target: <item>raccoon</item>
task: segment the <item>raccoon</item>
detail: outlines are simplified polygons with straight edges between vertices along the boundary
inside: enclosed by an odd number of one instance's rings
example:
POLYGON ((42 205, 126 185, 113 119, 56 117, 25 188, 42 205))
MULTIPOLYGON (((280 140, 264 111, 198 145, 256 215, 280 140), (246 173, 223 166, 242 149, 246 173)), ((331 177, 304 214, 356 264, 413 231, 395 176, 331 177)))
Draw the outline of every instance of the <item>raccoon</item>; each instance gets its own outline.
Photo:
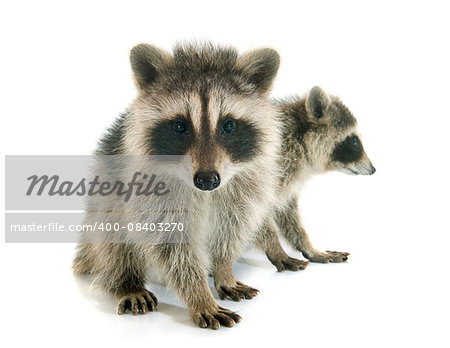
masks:
POLYGON ((257 235, 257 246, 265 251, 268 258, 279 271, 304 269, 308 263, 288 256, 282 248, 277 235, 277 230, 297 250, 301 252, 305 258, 312 262, 324 263, 333 262, 345 262, 350 254, 346 252, 328 251, 323 252, 314 248, 301 222, 298 210, 299 193, 305 181, 313 175, 330 171, 337 170, 350 175, 371 175, 375 173, 375 169, 365 152, 358 132, 356 119, 345 105, 336 97, 329 95, 318 86, 312 88, 306 97, 273 101, 279 110, 279 115, 282 126, 282 146, 279 164, 283 175, 280 181, 276 207, 257 235))
MULTIPOLYGON (((239 254, 254 240, 254 236, 269 212, 276 195, 278 173, 277 166, 281 142, 278 112, 268 96, 280 64, 279 54, 271 48, 261 48, 239 55, 236 49, 205 43, 182 43, 176 45, 171 53, 151 45, 141 43, 131 50, 130 59, 138 94, 128 111, 118 118, 101 141, 97 153, 107 155, 189 155, 192 160, 192 173, 186 169, 187 163, 178 163, 169 176, 177 197, 192 197, 192 229, 189 243, 91 243, 84 240, 80 243, 73 267, 75 274, 90 273, 95 277, 95 282, 117 299, 119 315, 129 310, 134 314, 155 310, 157 303, 156 296, 145 288, 149 273, 153 272, 186 303, 193 321, 200 327, 216 329, 220 326, 231 327, 242 319, 239 315, 218 305, 209 288, 206 278, 211 274, 220 299, 250 299, 257 295, 258 290, 240 282, 234 277, 232 267, 239 254)), ((87 212, 86 221, 95 221, 94 213, 87 212)), ((145 208, 156 208, 151 203, 138 201, 145 208)), ((117 217, 125 223, 131 219, 127 214, 117 217)), ((120 209, 130 209, 129 205, 120 209)))

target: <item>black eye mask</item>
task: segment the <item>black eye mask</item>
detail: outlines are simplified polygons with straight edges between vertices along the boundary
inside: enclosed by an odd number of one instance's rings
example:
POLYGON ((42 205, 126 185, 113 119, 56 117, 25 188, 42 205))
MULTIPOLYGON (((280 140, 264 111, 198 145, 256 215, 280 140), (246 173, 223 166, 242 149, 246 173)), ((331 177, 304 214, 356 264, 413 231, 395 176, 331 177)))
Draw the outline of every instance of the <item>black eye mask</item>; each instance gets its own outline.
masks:
POLYGON ((179 116, 173 120, 163 120, 157 123, 149 130, 148 137, 149 148, 152 150, 152 155, 185 155, 194 142, 195 134, 193 134, 193 127, 191 119, 179 116))
POLYGON ((333 151, 332 156, 332 160, 346 164, 359 161, 364 153, 363 147, 361 142, 357 136, 348 136, 344 141, 337 145, 333 151))
POLYGON ((219 124, 222 124, 222 127, 218 127, 216 138, 217 143, 221 145, 227 152, 233 162, 245 162, 250 160, 260 152, 260 135, 258 130, 251 122, 244 120, 234 120, 231 116, 227 116, 223 121, 219 119, 219 124))

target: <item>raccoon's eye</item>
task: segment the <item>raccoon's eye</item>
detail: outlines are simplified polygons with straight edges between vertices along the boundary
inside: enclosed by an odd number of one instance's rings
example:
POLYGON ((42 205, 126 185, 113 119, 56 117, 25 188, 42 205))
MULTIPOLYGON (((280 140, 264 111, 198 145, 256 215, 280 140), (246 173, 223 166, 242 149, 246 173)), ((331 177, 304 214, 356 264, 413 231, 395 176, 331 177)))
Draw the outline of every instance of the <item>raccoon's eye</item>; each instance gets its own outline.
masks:
POLYGON ((224 122, 222 126, 222 133, 227 134, 228 134, 232 133, 235 128, 235 121, 230 119, 224 122))
POLYGON ((358 137, 354 136, 353 138, 352 136, 352 143, 353 145, 357 145, 359 144, 359 140, 358 137))
POLYGON ((175 134, 183 135, 188 133, 188 131, 186 123, 184 121, 178 120, 173 123, 173 127, 175 134))

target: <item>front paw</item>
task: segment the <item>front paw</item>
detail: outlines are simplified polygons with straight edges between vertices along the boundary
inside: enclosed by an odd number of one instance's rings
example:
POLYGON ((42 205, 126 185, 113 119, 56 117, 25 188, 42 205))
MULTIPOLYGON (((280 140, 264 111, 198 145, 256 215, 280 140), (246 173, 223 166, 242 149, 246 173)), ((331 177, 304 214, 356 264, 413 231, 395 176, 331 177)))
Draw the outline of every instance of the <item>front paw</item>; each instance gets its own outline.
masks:
POLYGON ((326 251, 324 252, 316 252, 310 255, 308 254, 304 255, 309 261, 319 263, 339 263, 347 261, 348 257, 350 254, 348 252, 326 251))
POLYGON ((309 262, 300 260, 290 257, 287 255, 285 255, 277 257, 271 257, 267 255, 268 258, 271 263, 276 267, 278 272, 284 272, 282 271, 287 270, 294 271, 303 270, 308 266, 309 262))
POLYGON ((258 295, 259 290, 248 286, 238 281, 232 286, 222 285, 217 285, 216 288, 219 295, 220 299, 224 300, 226 299, 230 299, 234 301, 239 301, 242 299, 251 299, 258 295))
POLYGON ((117 310, 119 315, 124 314, 128 309, 135 315, 140 314, 145 314, 149 311, 152 312, 156 310, 157 304, 157 299, 154 294, 144 288, 140 291, 128 294, 122 297, 118 301, 118 305, 117 310))
POLYGON ((205 309, 194 312, 191 315, 193 320, 199 327, 204 328, 210 328, 216 330, 221 326, 230 327, 234 326, 235 323, 239 323, 241 321, 241 317, 236 313, 222 307, 216 306, 215 308, 205 309))

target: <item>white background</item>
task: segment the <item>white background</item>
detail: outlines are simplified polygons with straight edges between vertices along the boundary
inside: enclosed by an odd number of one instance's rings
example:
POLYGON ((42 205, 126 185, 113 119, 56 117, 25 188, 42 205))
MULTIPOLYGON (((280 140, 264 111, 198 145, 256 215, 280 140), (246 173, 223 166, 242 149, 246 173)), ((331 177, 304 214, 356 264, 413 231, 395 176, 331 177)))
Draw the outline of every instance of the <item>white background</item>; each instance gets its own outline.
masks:
POLYGON ((189 320, 187 308, 163 287, 148 285, 160 300, 159 312, 143 316, 116 316, 114 302, 107 297, 90 292, 87 279, 76 279, 71 273, 74 244, 1 244, 1 283, 2 343, 6 346, 117 346, 125 344, 148 346, 199 345, 204 346, 265 345, 316 347, 449 347, 449 193, 449 41, 449 11, 444 1, 379 1, 370 3, 361 1, 239 1, 122 2, 108 1, 2 1, 0 11, 1 154, 90 154, 102 132, 135 96, 127 54, 136 43, 149 42, 169 49, 176 40, 197 38, 235 45, 242 51, 259 46, 272 46, 281 53, 282 63, 273 96, 302 94, 316 84, 341 97, 358 119, 365 148, 378 171, 371 177, 354 177, 333 173, 312 179, 303 192, 301 207, 304 223, 317 248, 352 252, 347 264, 311 265, 303 272, 278 274, 260 253, 246 253, 234 270, 240 280, 262 291, 256 299, 238 303, 220 302, 243 315, 243 321, 232 329, 222 328, 218 331, 197 329, 189 320))

